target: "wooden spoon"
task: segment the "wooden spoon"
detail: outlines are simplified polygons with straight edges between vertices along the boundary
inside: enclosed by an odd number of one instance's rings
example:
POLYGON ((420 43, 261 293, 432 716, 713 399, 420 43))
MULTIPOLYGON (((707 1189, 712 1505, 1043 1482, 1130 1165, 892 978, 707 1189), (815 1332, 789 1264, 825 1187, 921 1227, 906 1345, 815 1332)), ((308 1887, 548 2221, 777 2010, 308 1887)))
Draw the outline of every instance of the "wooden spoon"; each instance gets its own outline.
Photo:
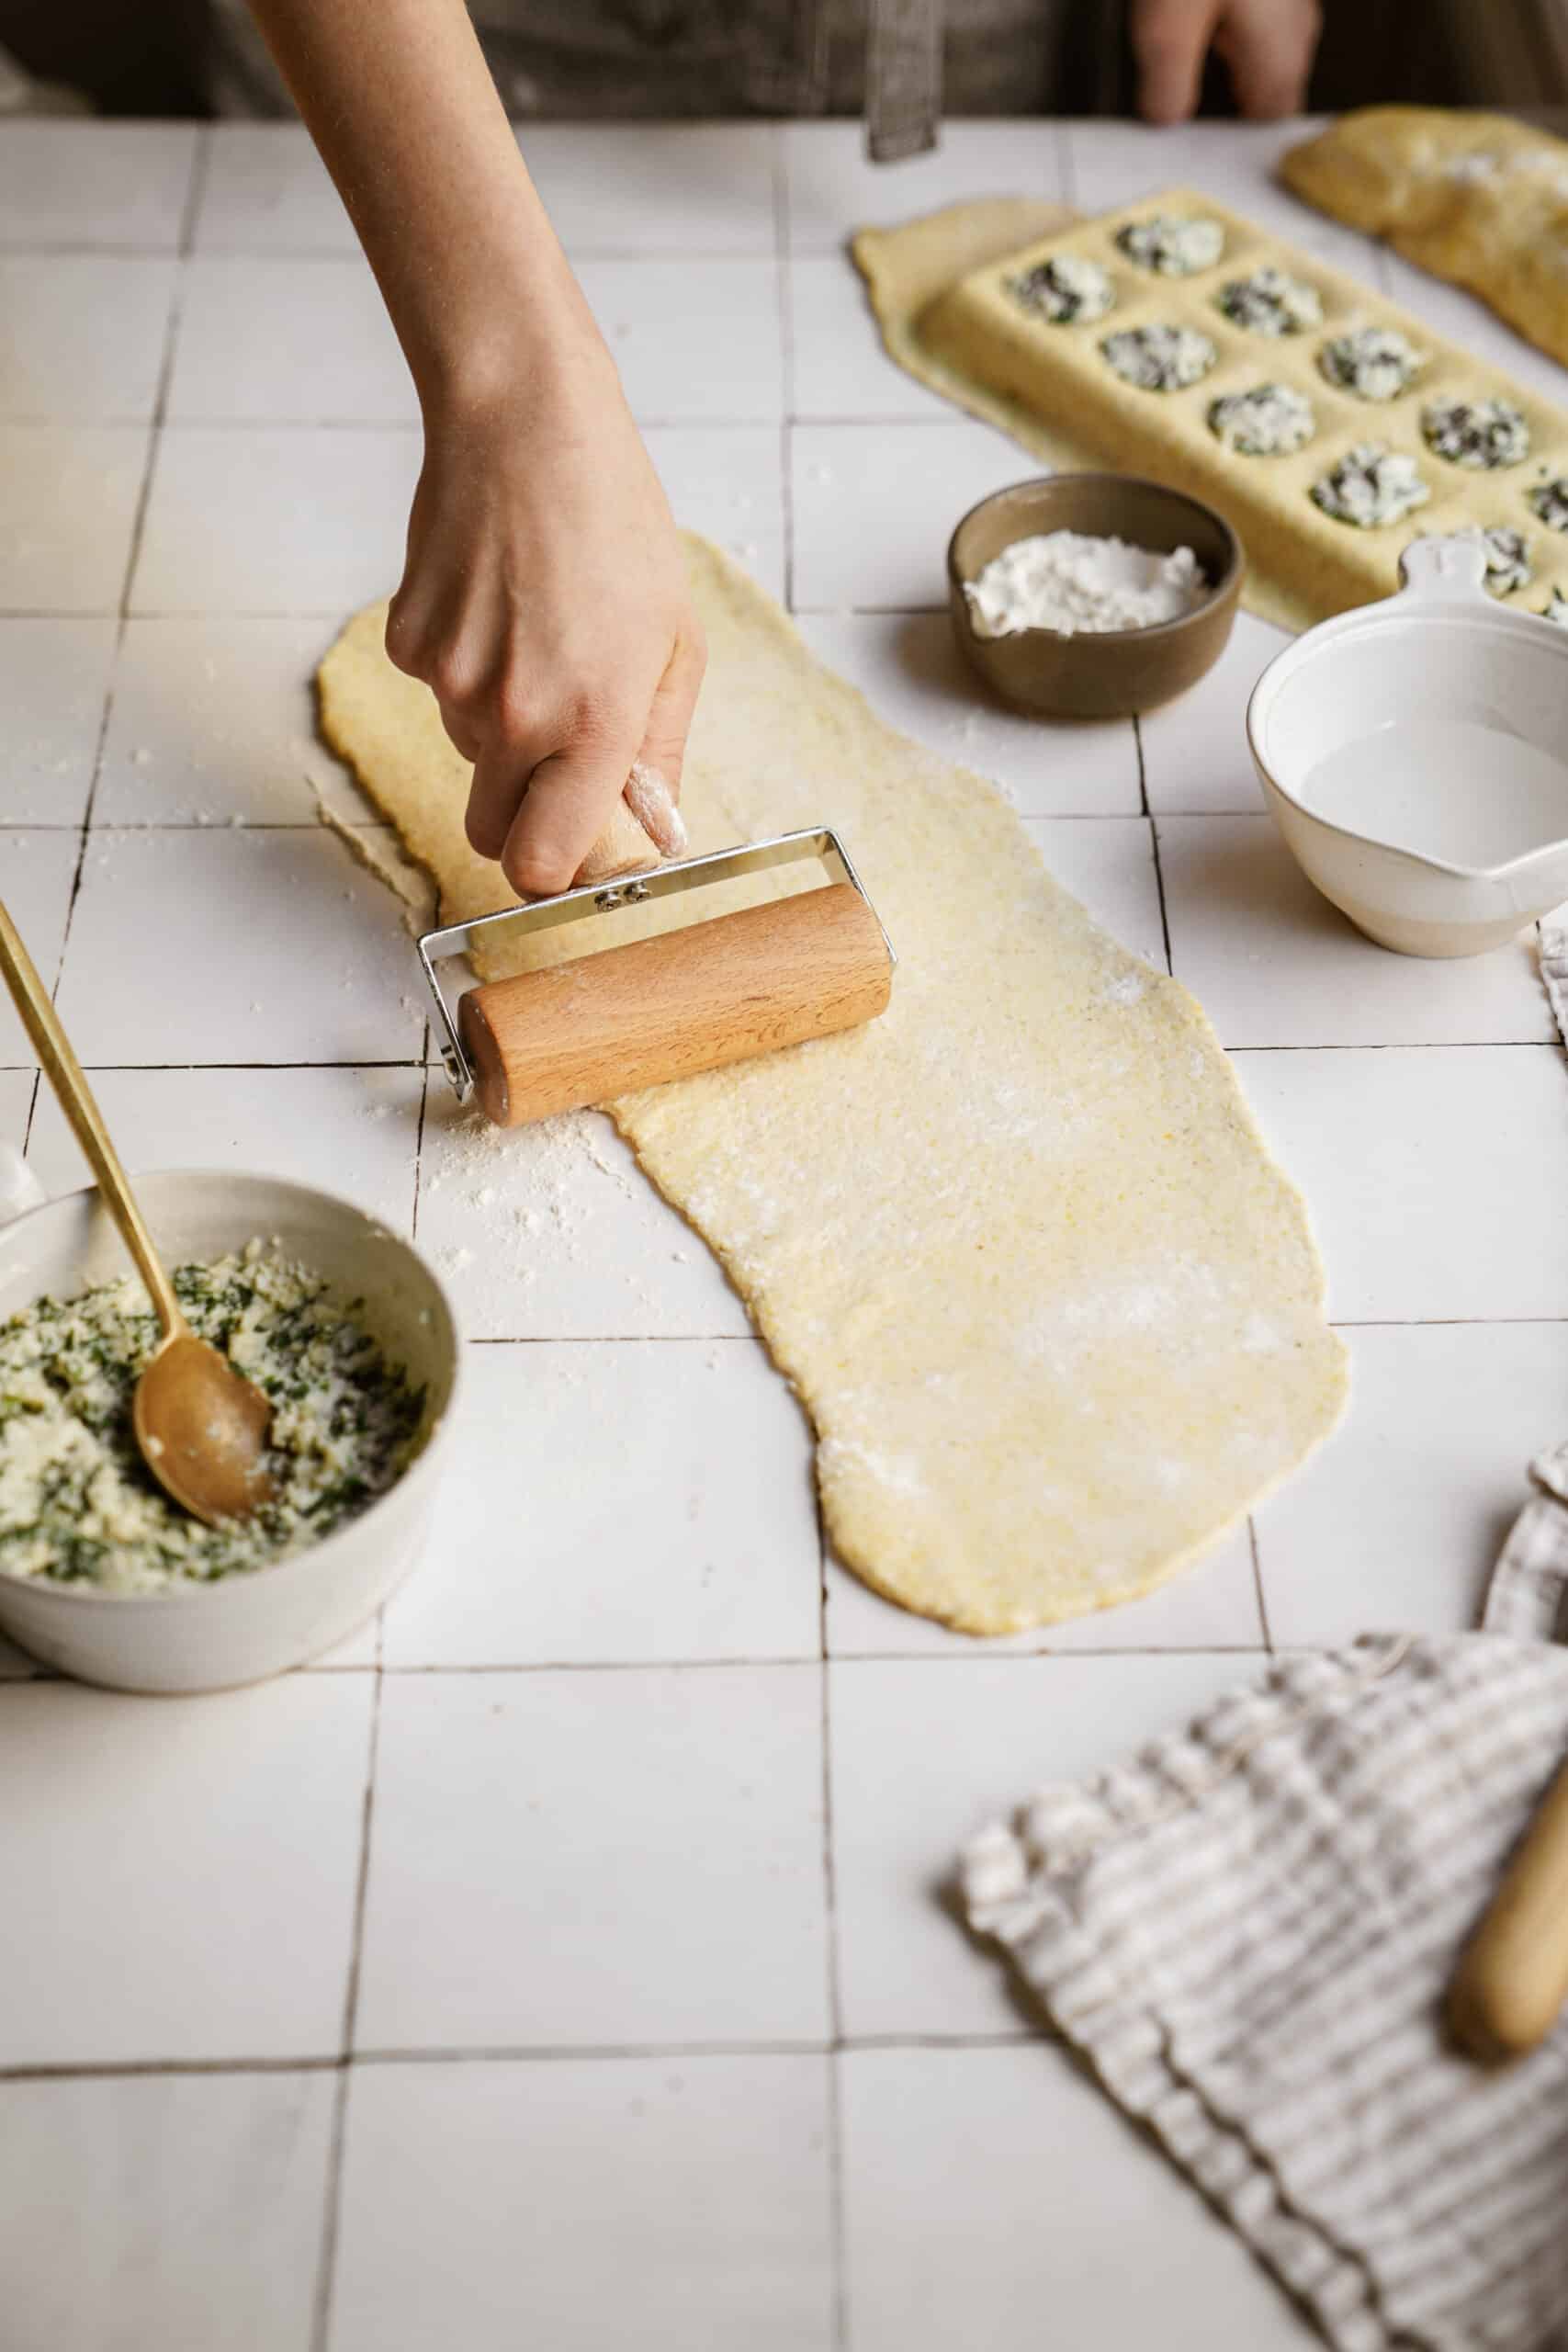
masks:
POLYGON ((133 1196, 87 1082, 60 1022, 59 1015, 5 906, 0 902, 0 967, 40 1062, 97 1181, 98 1191, 150 1294, 164 1336, 140 1376, 132 1401, 136 1442, 152 1475, 175 1503, 207 1524, 245 1518, 273 1494, 264 1458, 272 1407, 259 1389, 235 1371, 221 1352, 191 1331, 133 1196))
POLYGON ((1551 2033, 1568 1996, 1568 1766, 1562 1766, 1512 1859, 1501 1884, 1466 1951, 1450 1990, 1448 2015, 1454 2034, 1472 2054, 1490 2064, 1501 2063, 1527 2054, 1551 2033))

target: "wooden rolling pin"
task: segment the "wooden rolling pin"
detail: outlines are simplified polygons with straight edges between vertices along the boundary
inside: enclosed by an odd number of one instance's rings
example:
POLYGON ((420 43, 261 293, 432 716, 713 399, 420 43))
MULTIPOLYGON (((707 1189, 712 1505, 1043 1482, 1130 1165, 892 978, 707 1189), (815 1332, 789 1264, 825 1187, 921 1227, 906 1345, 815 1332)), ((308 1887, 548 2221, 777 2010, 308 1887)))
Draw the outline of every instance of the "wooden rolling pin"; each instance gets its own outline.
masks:
POLYGON ((1475 2056, 1493 2064, 1526 2054, 1550 2033, 1568 1996, 1568 1765, 1562 1766, 1511 1861, 1500 1887, 1464 1954, 1449 1996, 1449 2023, 1457 2039, 1475 2056))
POLYGON ((890 998, 891 961, 876 915, 857 888, 839 882, 545 969, 478 987, 460 998, 457 1019, 483 1111, 500 1126, 517 1125, 857 1025, 882 1012, 890 998))

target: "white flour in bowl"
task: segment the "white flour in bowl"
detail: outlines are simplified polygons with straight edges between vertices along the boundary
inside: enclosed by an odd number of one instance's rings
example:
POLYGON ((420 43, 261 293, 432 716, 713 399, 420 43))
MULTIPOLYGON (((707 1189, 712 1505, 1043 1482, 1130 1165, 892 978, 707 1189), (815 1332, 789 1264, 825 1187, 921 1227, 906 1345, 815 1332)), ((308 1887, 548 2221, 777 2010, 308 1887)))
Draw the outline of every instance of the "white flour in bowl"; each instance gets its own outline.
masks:
POLYGON ((1000 551, 964 589, 976 634, 994 639, 1038 627, 1066 634, 1138 629, 1182 617, 1201 604, 1211 593, 1191 548, 1183 547, 1166 554, 1120 540, 1060 530, 1018 539, 1000 551))

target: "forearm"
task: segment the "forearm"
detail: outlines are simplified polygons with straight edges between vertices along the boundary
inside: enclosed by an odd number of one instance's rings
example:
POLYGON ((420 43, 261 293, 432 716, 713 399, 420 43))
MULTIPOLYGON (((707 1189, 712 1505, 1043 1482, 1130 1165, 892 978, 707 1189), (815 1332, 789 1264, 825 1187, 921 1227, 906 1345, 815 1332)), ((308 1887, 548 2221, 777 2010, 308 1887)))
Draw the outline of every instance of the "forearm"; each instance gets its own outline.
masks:
POLYGON ((705 659, 673 519, 609 356, 534 190, 461 0, 250 0, 367 252, 418 389, 425 419, 423 463, 412 507, 404 573, 389 605, 386 645, 392 662, 432 688, 451 741, 473 768, 467 818, 469 841, 525 894, 548 894, 570 884, 640 764, 674 791, 705 659))
POLYGON ((251 5, 348 210, 373 268, 425 408, 452 395, 519 389, 517 374, 578 368, 604 350, 527 172, 461 0, 251 0, 251 5))

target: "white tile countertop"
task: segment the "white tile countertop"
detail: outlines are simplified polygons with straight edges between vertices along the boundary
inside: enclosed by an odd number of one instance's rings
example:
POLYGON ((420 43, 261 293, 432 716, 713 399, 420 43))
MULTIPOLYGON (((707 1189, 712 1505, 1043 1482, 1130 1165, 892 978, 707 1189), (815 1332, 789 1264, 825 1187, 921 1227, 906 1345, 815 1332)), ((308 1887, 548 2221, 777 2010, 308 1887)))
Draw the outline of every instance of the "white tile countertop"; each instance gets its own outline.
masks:
MULTIPOLYGON (((1270 1647, 1335 1642, 1371 1623, 1466 1624, 1533 1452, 1568 1430, 1568 1074, 1525 945, 1467 965, 1411 964, 1369 946, 1305 887, 1261 810, 1241 735, 1244 695, 1279 638, 1244 616, 1225 662, 1185 701, 1138 727, 1043 728, 975 701, 942 618, 944 541, 959 511, 1031 466, 1010 442, 947 409, 883 359, 841 248, 846 231, 965 195, 1032 192, 1103 207, 1183 178, 1286 230, 1551 390, 1568 383, 1481 311, 1297 207, 1268 177, 1289 130, 955 124, 939 157, 874 174, 851 125, 536 130, 526 144, 682 518, 725 542, 897 724, 1006 784, 1055 871, 1120 935, 1202 997, 1279 1155, 1310 1196, 1357 1379, 1344 1431, 1246 1532, 1154 1600, 1055 1634, 981 1645, 890 1609, 820 1556, 805 1423, 710 1261, 594 1117, 507 1138, 478 1176, 427 1054, 412 953, 395 908, 315 819, 308 779, 356 808, 310 733, 310 670, 347 611, 394 582, 420 442, 394 345, 334 197, 293 129, 24 123, 0 128, 1 888, 52 983, 131 1166, 232 1163, 347 1191, 434 1253, 468 1317, 469 1402, 431 1554, 383 1620, 312 1671, 217 1699, 144 1702, 68 1686, 0 1650, 0 2339, 6 2352, 407 2352, 733 2346, 766 2352, 1032 2352, 1040 2346, 1287 2348, 1312 2339, 1235 2242, 1025 2018, 943 1897, 959 1841, 1039 1780, 1100 1767, 1254 1671, 1270 1647), (503 1180, 521 1206, 517 1247, 474 1250, 473 1191, 503 1180)), ((84 1172, 8 1010, 0 1018, 0 1125, 56 1191, 84 1172)))

